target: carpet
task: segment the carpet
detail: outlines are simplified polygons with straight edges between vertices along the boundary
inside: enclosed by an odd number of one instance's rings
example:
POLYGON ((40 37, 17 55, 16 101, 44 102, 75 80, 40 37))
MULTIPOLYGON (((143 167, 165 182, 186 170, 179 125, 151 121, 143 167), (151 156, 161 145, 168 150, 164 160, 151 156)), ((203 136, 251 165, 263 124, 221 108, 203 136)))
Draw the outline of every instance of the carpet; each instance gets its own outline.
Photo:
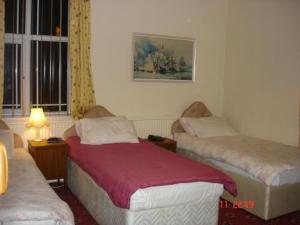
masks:
MULTIPOLYGON (((219 220, 219 225, 300 225, 300 211, 286 215, 267 221, 265 221, 249 213, 242 209, 234 208, 233 209, 232 205, 224 200, 221 200, 223 205, 225 205, 228 207, 220 207, 219 220)), ((84 207, 77 199, 72 193, 69 189, 62 186, 55 187, 55 185, 51 185, 53 186, 55 191, 61 199, 68 203, 74 215, 75 219, 75 225, 97 225, 96 221, 92 217, 84 207)))

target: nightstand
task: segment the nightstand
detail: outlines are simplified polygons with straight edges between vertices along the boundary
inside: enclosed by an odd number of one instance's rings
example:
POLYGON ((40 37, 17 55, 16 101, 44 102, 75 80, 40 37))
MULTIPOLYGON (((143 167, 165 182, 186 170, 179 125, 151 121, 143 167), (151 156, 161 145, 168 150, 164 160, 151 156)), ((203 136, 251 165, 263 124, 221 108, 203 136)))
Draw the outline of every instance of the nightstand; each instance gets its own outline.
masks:
POLYGON ((152 143, 157 145, 165 149, 166 150, 174 152, 176 152, 176 141, 173 140, 165 137, 164 136, 163 141, 153 141, 147 140, 150 141, 152 143))
POLYGON ((43 174, 47 180, 59 179, 63 178, 66 185, 67 171, 67 144, 63 141, 55 143, 49 143, 45 140, 38 142, 29 139, 28 143, 28 147, 29 151, 36 163, 38 167, 43 174))

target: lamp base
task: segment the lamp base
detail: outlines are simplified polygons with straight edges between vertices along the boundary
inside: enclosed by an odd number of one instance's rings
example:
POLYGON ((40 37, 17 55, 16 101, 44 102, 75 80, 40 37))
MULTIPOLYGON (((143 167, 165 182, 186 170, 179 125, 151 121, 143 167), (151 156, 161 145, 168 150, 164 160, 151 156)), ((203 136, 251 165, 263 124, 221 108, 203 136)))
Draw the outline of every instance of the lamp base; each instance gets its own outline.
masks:
POLYGON ((36 129, 36 135, 34 139, 33 140, 33 141, 38 142, 42 142, 43 140, 40 136, 40 129, 38 126, 36 129))

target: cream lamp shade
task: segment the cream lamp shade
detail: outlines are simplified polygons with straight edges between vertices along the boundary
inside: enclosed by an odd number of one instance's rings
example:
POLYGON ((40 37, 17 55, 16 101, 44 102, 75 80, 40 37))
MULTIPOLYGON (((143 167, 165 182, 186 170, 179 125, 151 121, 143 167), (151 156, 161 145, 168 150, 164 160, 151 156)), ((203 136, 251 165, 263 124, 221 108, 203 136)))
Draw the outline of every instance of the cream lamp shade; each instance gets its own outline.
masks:
POLYGON ((34 141, 41 141, 43 140, 40 138, 40 128, 44 127, 45 126, 49 126, 49 124, 45 116, 42 108, 32 108, 28 124, 27 125, 28 128, 32 127, 36 128, 36 139, 35 137, 34 141))
POLYGON ((4 194, 6 192, 8 184, 8 164, 6 150, 3 144, 0 144, 0 195, 4 194))

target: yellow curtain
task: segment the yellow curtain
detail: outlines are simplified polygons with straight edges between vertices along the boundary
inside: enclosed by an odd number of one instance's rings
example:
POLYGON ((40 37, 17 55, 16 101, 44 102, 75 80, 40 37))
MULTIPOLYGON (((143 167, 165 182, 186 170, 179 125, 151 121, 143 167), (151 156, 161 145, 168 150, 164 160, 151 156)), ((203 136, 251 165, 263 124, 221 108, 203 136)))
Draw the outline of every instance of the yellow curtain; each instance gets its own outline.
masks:
POLYGON ((95 105, 95 97, 93 85, 92 80, 91 68, 90 45, 90 0, 70 0, 70 15, 69 36, 70 54, 71 76, 71 113, 73 118, 77 119, 82 117, 84 113, 95 105))
POLYGON ((3 91, 4 76, 4 43, 5 25, 4 21, 5 15, 5 2, 4 0, 0 0, 0 118, 2 115, 2 109, 4 90, 3 91))

